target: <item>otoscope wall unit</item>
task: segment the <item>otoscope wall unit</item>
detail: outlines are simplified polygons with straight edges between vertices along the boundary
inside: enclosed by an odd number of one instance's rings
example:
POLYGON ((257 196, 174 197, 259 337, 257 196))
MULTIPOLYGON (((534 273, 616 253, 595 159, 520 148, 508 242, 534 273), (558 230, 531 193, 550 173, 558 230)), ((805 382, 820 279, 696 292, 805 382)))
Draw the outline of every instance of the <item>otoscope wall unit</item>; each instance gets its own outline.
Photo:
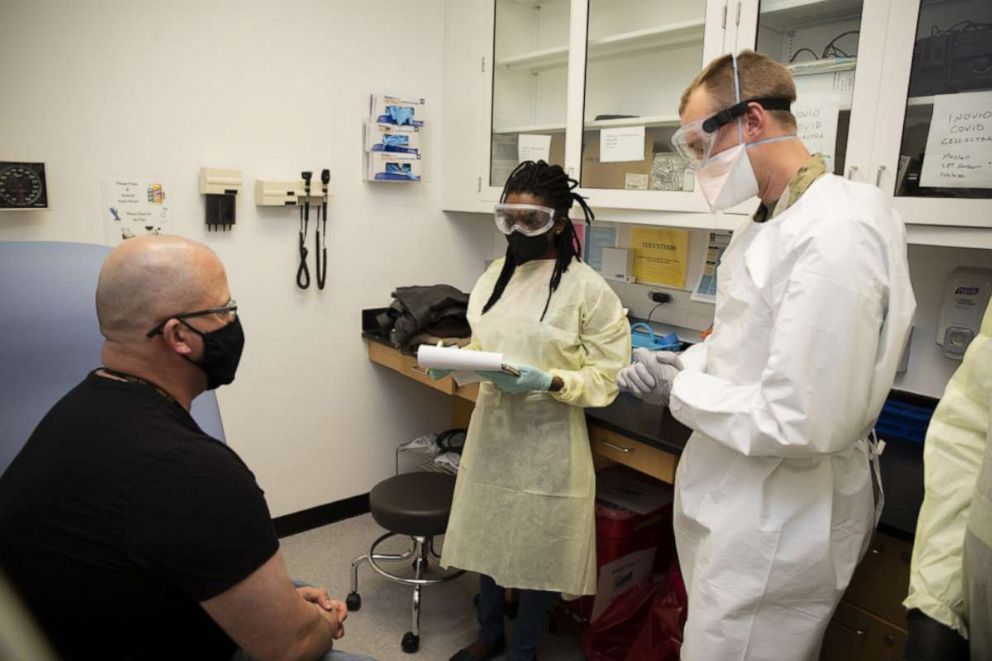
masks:
MULTIPOLYGON (((305 182, 302 178, 297 180, 256 180, 255 189, 255 200, 256 206, 298 206, 304 204, 304 198, 307 196, 305 182)), ((320 190, 311 190, 309 194, 311 200, 319 201, 323 199, 324 193, 320 190)))
POLYGON ((330 173, 330 169, 322 169, 319 175, 319 182, 315 180, 313 171, 302 171, 300 179, 288 180, 256 180, 255 191, 256 205, 266 207, 299 207, 299 227, 298 240, 299 264, 296 274, 296 284, 301 289, 309 289, 311 282, 311 276, 308 260, 310 252, 307 244, 310 222, 311 206, 315 212, 314 248, 317 288, 323 290, 326 284, 328 268, 326 248, 330 173))

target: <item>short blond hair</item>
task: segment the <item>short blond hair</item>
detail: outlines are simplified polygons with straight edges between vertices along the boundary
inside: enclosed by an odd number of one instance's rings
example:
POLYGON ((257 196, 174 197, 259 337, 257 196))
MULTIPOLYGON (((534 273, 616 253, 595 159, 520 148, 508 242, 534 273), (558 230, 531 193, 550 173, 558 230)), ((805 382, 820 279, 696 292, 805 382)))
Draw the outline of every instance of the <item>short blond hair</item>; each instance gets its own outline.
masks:
MULTIPOLYGON (((795 102, 797 94, 795 84, 789 71, 781 64, 761 54, 746 49, 737 55, 737 62, 741 100, 752 98, 780 98, 795 102)), ((714 101, 714 112, 736 104, 733 64, 732 56, 727 54, 713 60, 699 73, 682 94, 678 113, 682 115, 692 93, 702 86, 714 101)), ((789 110, 771 110, 767 112, 784 128, 795 130, 796 126, 795 116, 789 110)))

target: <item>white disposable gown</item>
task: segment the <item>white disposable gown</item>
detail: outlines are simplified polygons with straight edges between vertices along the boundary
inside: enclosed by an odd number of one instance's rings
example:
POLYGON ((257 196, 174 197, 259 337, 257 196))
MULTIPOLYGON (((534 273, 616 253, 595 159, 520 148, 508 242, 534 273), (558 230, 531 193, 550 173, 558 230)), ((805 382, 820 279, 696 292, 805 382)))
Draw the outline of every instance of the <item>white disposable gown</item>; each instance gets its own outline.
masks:
POLYGON ((565 387, 558 392, 507 393, 483 381, 470 423, 455 488, 454 499, 440 563, 487 574, 500 586, 582 594, 596 592, 594 503, 595 481, 584 408, 608 406, 617 395, 616 375, 630 361, 630 330, 620 300, 598 273, 583 263, 573 261, 552 297, 545 319, 541 320, 555 261, 538 259, 518 266, 499 300, 484 316, 481 312, 492 292, 504 260, 497 260, 478 281, 471 294, 467 315, 474 336, 468 348, 503 353, 508 362, 533 366, 561 378, 565 387))
POLYGON ((694 430, 677 467, 674 526, 679 557, 689 593, 689 607, 682 658, 687 661, 816 660, 824 631, 869 541, 875 522, 868 436, 890 389, 916 306, 908 274, 904 226, 878 189, 827 174, 817 179, 790 208, 764 223, 747 222, 735 234, 720 263, 713 334, 683 355, 684 370, 674 379, 670 405, 673 416, 694 430))

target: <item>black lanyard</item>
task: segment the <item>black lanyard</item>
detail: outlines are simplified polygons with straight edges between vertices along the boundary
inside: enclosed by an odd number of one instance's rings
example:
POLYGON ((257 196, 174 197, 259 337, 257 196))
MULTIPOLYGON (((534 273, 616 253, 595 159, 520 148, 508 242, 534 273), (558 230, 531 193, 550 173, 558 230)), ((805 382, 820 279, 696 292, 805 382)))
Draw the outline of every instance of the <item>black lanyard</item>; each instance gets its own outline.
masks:
POLYGON ((167 400, 180 407, 185 409, 173 396, 159 386, 140 377, 130 374, 122 372, 105 367, 102 367, 95 371, 105 373, 111 376, 129 383, 133 383, 143 385, 152 389, 167 400))

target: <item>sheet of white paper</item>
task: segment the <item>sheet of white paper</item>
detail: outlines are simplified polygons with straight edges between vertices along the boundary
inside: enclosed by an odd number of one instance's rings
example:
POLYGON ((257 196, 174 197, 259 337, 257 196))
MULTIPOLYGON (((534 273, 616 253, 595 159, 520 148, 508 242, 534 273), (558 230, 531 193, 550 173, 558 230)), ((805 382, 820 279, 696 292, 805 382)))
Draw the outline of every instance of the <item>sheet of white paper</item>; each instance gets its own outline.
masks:
POLYGON ((804 97, 793 105, 793 112, 797 121, 797 134, 811 153, 819 153, 824 154, 828 172, 833 172, 838 126, 838 121, 840 108, 836 97, 821 96, 804 97))
POLYGON ((637 126, 601 129, 600 134, 600 162, 606 163, 611 162, 619 162, 640 161, 644 160, 645 126, 637 126))
POLYGON ((550 150, 552 135, 536 134, 520 134, 518 138, 518 162, 529 161, 541 161, 550 162, 550 150))
POLYGON ((654 559, 656 548, 650 548, 632 553, 604 565, 600 570, 596 594, 591 615, 591 621, 595 621, 606 609, 615 600, 627 590, 650 576, 654 559))
POLYGON ((494 134, 492 140, 491 177, 490 185, 502 187, 519 162, 517 158, 518 153, 518 136, 514 134, 494 134))
POLYGON ((467 351, 453 347, 440 347, 429 345, 422 345, 418 348, 417 361, 420 367, 443 370, 466 371, 500 371, 504 363, 504 356, 499 353, 474 351, 467 351))
POLYGON ((933 113, 921 172, 920 185, 926 187, 955 188, 992 188, 992 91, 976 92, 934 96, 933 113))

